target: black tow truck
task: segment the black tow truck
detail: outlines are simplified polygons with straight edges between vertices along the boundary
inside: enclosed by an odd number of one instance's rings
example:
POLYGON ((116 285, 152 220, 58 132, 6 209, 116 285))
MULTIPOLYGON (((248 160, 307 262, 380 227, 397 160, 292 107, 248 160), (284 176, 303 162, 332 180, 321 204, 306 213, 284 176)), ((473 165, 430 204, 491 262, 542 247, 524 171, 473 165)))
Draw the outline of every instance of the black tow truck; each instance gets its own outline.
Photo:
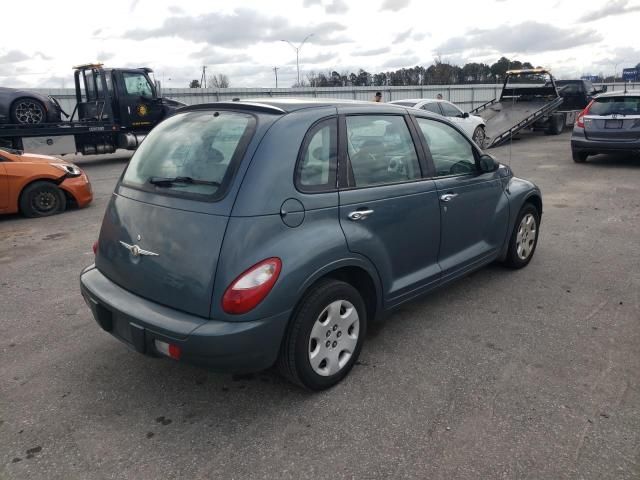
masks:
POLYGON ((507 71, 502 90, 500 96, 469 112, 485 119, 486 125, 486 136, 485 147, 490 148, 502 144, 523 129, 530 128, 543 131, 548 134, 556 135, 561 133, 565 126, 573 124, 579 110, 562 110, 563 98, 559 92, 554 78, 548 70, 543 68, 514 70, 507 71))
POLYGON ((36 153, 53 155, 58 154, 81 153, 85 155, 111 153, 118 148, 135 150, 146 135, 153 127, 184 104, 160 96, 157 83, 153 82, 150 75, 153 71, 148 68, 104 68, 102 63, 80 65, 74 68, 74 76, 76 103, 71 115, 62 112, 69 120, 34 124, 0 124, 0 146, 36 153))

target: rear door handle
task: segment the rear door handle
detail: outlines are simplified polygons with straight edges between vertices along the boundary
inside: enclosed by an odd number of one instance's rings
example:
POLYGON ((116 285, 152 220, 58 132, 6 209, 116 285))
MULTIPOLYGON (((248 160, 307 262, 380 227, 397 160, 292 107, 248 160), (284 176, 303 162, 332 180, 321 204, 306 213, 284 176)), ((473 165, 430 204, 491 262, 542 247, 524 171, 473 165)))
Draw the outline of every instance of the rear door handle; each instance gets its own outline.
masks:
POLYGON ((363 210, 359 210, 353 211, 348 214, 348 218, 353 221, 363 220, 365 219, 370 215, 374 213, 374 210, 370 209, 367 209, 363 210))
POLYGON ((448 193, 441 196, 440 195, 440 200, 444 202, 448 202, 452 200, 458 196, 458 194, 454 193, 448 193))

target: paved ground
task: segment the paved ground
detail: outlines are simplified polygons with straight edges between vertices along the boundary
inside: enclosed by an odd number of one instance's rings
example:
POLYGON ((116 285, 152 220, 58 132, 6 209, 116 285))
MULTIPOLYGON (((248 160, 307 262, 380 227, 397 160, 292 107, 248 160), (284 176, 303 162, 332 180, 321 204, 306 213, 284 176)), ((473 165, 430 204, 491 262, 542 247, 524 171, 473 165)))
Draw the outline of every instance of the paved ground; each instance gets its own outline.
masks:
MULTIPOLYGON (((97 199, 89 208, 46 219, 30 220, 12 216, 0 220, 0 478, 41 479, 271 478, 588 479, 639 479, 640 464, 640 158, 598 157, 583 166, 570 161, 569 133, 556 137, 528 136, 514 143, 511 164, 517 174, 538 182, 546 198, 539 248, 530 266, 518 272, 492 266, 397 312, 385 325, 369 335, 360 362, 345 382, 328 392, 309 394, 289 385, 272 372, 239 379, 133 353, 97 327, 78 293, 78 272, 93 260, 91 250, 109 194, 127 161, 120 156, 81 162, 93 181, 97 199)), ((508 162, 509 146, 493 151, 500 160, 508 162)))

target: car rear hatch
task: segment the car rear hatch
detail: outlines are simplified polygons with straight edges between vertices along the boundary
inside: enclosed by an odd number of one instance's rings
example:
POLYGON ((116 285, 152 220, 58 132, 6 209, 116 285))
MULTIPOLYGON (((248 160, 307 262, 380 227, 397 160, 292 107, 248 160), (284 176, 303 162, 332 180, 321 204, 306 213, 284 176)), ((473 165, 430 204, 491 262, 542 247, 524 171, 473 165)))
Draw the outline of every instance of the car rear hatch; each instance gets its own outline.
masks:
POLYGON ((590 140, 613 142, 627 142, 640 140, 640 96, 621 95, 613 97, 601 97, 594 100, 584 118, 585 132, 585 137, 590 140))
POLYGON ((242 162, 243 157, 252 155, 265 127, 258 127, 257 116, 246 112, 200 110, 180 113, 162 123, 151 132, 132 158, 109 204, 103 221, 96 258, 96 267, 113 282, 133 293, 166 306, 208 318, 218 258, 229 216, 237 190, 236 178, 242 175, 247 162, 242 162))

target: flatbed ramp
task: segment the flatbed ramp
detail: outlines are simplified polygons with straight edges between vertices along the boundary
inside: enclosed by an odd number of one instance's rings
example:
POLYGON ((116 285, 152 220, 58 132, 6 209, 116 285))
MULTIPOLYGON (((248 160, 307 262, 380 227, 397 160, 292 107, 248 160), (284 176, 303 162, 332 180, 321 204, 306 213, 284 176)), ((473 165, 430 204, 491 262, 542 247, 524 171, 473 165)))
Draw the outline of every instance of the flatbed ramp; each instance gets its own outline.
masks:
POLYGON ((508 99, 497 101, 493 100, 469 112, 478 115, 485 119, 486 125, 485 129, 487 138, 485 145, 488 148, 497 146, 506 141, 512 136, 522 129, 531 125, 540 119, 547 116, 558 108, 562 102, 562 98, 555 98, 551 100, 538 99, 523 101, 520 100, 513 102, 508 99))

